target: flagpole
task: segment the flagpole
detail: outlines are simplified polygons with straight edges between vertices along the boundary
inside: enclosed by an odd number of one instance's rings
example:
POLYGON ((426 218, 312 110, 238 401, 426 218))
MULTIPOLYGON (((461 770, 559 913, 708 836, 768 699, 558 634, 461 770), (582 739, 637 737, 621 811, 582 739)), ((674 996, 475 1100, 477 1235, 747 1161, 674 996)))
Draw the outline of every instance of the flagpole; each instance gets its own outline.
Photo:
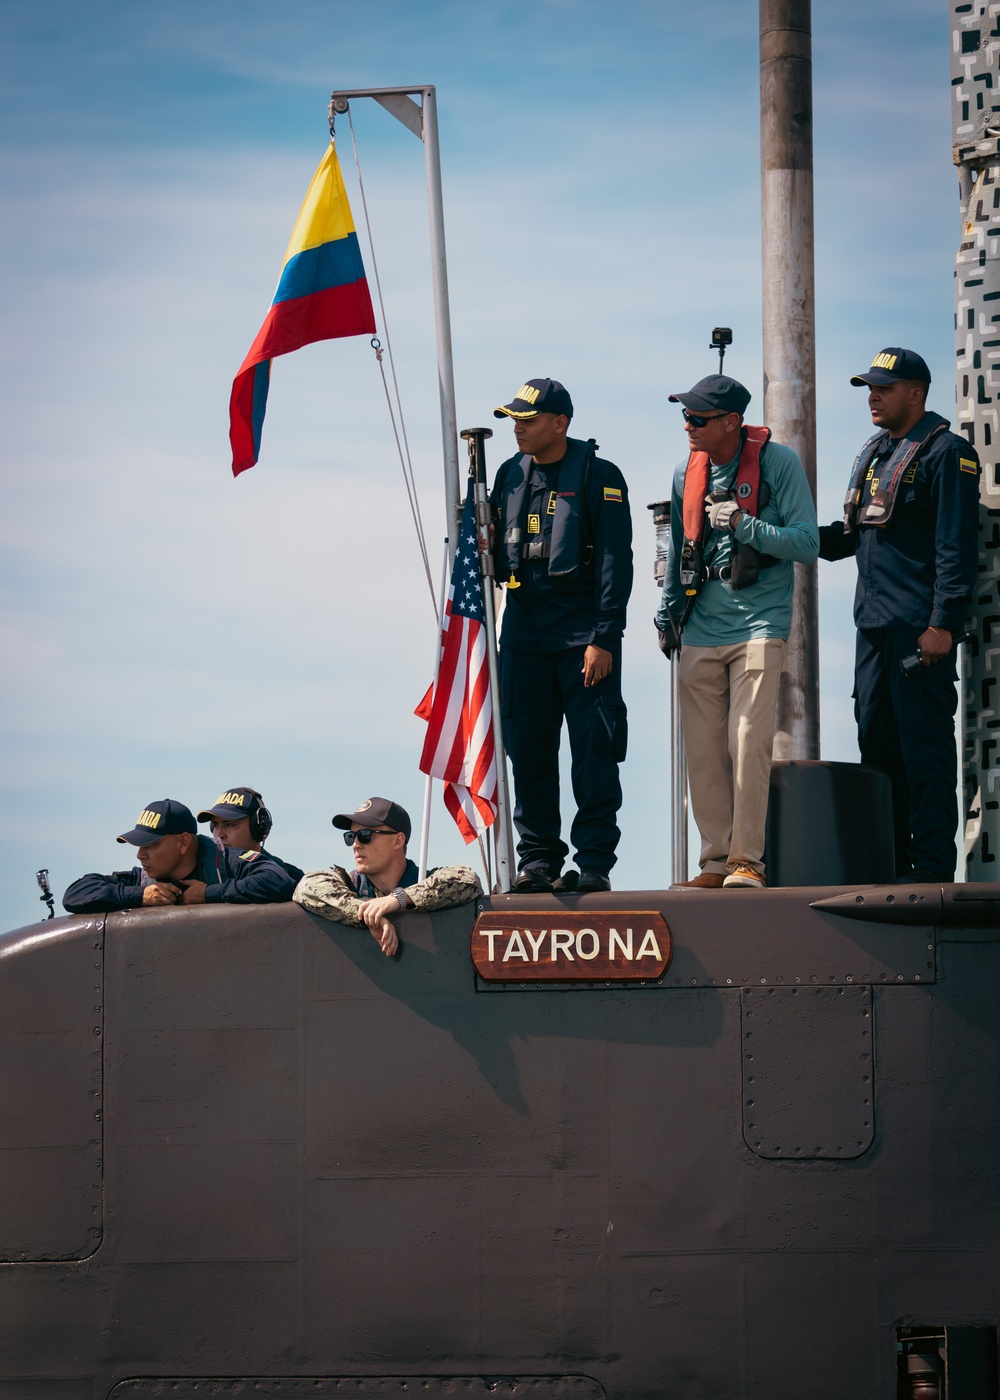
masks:
MULTIPOLYGON (((418 877, 421 881, 426 877, 429 860, 429 834, 430 828, 433 778, 429 772, 426 776, 418 870, 418 877)), ((443 560, 438 612, 438 627, 434 667, 433 688, 436 691, 440 669, 441 647, 441 630, 443 625, 447 593, 449 565, 449 536, 443 542, 443 560)))
POLYGON ((449 541, 449 563, 453 561, 462 509, 457 432, 457 424, 440 159, 435 86, 422 86, 333 91, 330 102, 331 132, 335 115, 346 113, 351 98, 371 97, 424 142, 431 253, 431 261, 441 422, 447 532, 449 541), (414 95, 421 96, 420 105, 412 100, 414 95))
MULTIPOLYGON (((446 519, 449 539, 456 542, 458 523, 461 517, 460 480, 451 326, 443 210, 443 202, 435 88, 430 86, 424 89, 422 107, 431 248, 443 458, 444 462, 446 519)), ((453 560, 456 547, 451 544, 448 559, 453 560)))
POLYGON ((492 430, 484 428, 462 430, 461 436, 467 443, 469 455, 469 475, 473 477, 479 559, 483 585, 483 607, 487 637, 487 650, 497 781, 497 813, 495 834, 497 890, 502 893, 512 890, 515 871, 506 760, 502 732, 494 594, 494 563, 489 534, 490 514, 486 479, 485 440, 492 437, 492 430))

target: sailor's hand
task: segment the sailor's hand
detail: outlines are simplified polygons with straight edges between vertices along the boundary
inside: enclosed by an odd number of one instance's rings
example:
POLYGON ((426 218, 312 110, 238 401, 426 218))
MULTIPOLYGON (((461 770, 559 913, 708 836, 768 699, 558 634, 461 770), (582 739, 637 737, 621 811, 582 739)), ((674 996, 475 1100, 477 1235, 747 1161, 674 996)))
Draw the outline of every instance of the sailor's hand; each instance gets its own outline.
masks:
POLYGON ((200 904, 205 903, 205 897, 206 883, 198 880, 185 880, 182 898, 182 904, 200 904))
POLYGON ((613 657, 611 652, 590 643, 585 650, 582 671, 584 678, 584 685, 588 688, 597 684, 608 676, 611 672, 613 664, 613 657))
POLYGON ((182 897, 179 889, 172 885, 154 882, 145 886, 142 895, 142 906, 161 906, 174 904, 182 897))
POLYGON ((391 958, 397 951, 399 944, 398 936, 394 927, 388 919, 383 919, 379 930, 372 930, 373 935, 379 943, 384 955, 391 958))
POLYGON ((927 667, 947 657, 951 652, 953 644, 953 634, 946 629, 935 627, 928 627, 918 639, 918 647, 921 657, 922 666, 927 667))
POLYGON ((404 907, 393 893, 365 901, 361 904, 359 913, 371 930, 377 929, 388 916, 400 912, 404 907))
POLYGON ((740 508, 736 501, 729 499, 719 501, 713 500, 712 496, 705 497, 706 511, 712 529, 730 531, 735 528, 735 518, 740 512, 740 508))
POLYGON ((658 646, 668 660, 671 660, 680 647, 680 641, 672 625, 666 631, 657 626, 658 646))
POLYGON ((387 957, 393 956, 398 947, 398 936, 394 927, 387 917, 388 914, 397 912, 403 907, 394 895, 388 895, 362 902, 359 908, 359 914, 387 957))

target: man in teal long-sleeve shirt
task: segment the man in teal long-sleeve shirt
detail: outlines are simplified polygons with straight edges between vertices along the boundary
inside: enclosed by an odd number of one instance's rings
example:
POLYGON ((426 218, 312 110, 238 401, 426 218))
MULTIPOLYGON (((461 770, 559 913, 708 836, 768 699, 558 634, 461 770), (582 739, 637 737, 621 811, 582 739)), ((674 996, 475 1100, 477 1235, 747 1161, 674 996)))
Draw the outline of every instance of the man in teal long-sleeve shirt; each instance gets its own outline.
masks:
POLYGON ((746 425, 742 417, 752 395, 729 376, 714 375, 669 399, 682 404, 691 453, 675 473, 671 506, 670 541, 662 599, 656 618, 661 647, 669 657, 678 652, 680 698, 692 807, 701 838, 700 873, 686 885, 703 888, 763 888, 766 884, 763 853, 776 703, 792 619, 793 561, 810 562, 817 557, 819 542, 815 507, 802 465, 794 451, 770 440, 769 430, 746 425))

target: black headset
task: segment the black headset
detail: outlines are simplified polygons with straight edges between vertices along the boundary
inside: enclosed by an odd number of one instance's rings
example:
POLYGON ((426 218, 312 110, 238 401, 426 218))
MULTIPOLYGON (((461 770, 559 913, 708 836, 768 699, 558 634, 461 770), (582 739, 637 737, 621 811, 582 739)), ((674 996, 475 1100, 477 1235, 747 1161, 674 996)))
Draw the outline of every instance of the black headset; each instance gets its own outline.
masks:
POLYGON ((263 843, 267 838, 273 826, 273 820, 271 814, 264 804, 261 794, 253 789, 247 789, 257 801, 257 806, 249 813, 249 830, 252 838, 263 843))

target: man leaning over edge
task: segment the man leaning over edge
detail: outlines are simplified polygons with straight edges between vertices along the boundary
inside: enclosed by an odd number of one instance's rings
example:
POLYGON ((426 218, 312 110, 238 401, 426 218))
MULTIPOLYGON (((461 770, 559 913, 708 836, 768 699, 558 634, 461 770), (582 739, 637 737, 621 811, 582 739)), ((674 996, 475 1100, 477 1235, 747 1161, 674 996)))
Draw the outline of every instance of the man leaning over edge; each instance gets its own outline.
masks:
POLYGON ((469 866, 446 866, 431 870, 422 881, 417 868, 406 852, 411 832, 410 817, 400 805, 386 798, 372 797, 361 803, 353 813, 334 815, 332 825, 344 831, 344 842, 352 847, 356 870, 349 872, 340 865, 306 874, 295 889, 293 899, 309 912, 338 923, 360 928, 367 927, 388 958, 395 954, 399 945, 398 935, 388 916, 412 908, 431 911, 464 904, 482 894, 480 882, 469 866))
POLYGON ((70 913, 93 913, 181 904, 286 902, 291 899, 296 882, 284 868, 261 850, 239 851, 218 846, 211 838, 197 835, 197 825, 190 809, 176 800, 166 799, 148 803, 133 829, 117 837, 117 841, 138 847, 139 866, 105 875, 93 873, 74 881, 64 894, 63 905, 70 913))

